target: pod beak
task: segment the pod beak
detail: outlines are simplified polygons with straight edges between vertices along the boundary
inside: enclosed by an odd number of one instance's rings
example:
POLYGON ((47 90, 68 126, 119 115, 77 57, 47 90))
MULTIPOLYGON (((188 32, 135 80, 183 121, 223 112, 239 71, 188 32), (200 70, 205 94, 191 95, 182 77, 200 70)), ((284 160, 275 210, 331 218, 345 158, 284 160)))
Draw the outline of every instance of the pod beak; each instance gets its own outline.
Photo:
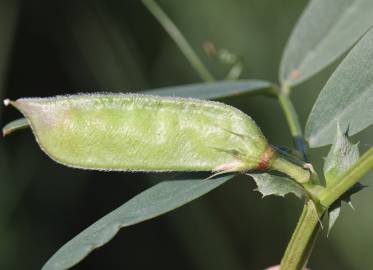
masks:
POLYGON ((11 100, 9 99, 4 99, 3 102, 5 106, 7 106, 11 104, 11 100))
POLYGON ((18 109, 17 104, 18 106, 18 104, 17 100, 13 101, 15 100, 7 99, 5 99, 4 98, 3 103, 5 106, 10 106, 10 105, 18 109))

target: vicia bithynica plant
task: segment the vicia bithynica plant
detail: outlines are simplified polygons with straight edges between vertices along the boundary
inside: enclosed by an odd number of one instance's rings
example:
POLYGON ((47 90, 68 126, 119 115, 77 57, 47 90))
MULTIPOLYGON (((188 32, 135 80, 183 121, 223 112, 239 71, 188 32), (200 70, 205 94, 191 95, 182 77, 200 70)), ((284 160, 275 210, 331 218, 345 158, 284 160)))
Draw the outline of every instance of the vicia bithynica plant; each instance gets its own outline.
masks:
MULTIPOLYGON (((26 117, 10 123, 4 127, 3 134, 7 135, 19 129, 30 126, 42 150, 59 163, 76 168, 111 171, 137 171, 210 172, 207 176, 200 179, 162 182, 141 193, 89 227, 59 249, 44 266, 44 269, 66 269, 78 263, 94 249, 104 245, 123 227, 133 225, 173 210, 205 194, 233 178, 237 173, 245 174, 253 178, 263 196, 272 195, 282 196, 291 193, 304 200, 304 209, 281 262, 281 269, 302 269, 306 266, 316 239, 322 229, 323 217, 329 215, 329 231, 339 215, 342 200, 350 203, 350 196, 363 188, 359 181, 373 166, 373 151, 371 147, 360 156, 358 145, 351 143, 349 137, 369 127, 373 122, 373 30, 369 30, 372 24, 373 2, 366 0, 358 0, 353 2, 330 0, 311 0, 291 34, 280 64, 279 85, 259 80, 216 81, 214 74, 210 72, 178 29, 154 0, 142 0, 143 4, 163 26, 205 83, 150 90, 137 94, 96 93, 39 98, 22 98, 12 101, 7 99, 3 102, 18 109, 26 117), (223 102, 233 96, 247 98, 253 95, 261 95, 277 99, 283 111, 299 157, 294 156, 271 144, 251 117, 223 102), (308 118, 304 133, 290 96, 295 87, 313 76, 344 54, 346 56, 324 86, 308 118), (325 161, 323 175, 318 175, 307 159, 309 147, 313 148, 333 144, 325 161)), ((229 72, 237 65, 238 61, 231 61, 232 66, 229 72)))

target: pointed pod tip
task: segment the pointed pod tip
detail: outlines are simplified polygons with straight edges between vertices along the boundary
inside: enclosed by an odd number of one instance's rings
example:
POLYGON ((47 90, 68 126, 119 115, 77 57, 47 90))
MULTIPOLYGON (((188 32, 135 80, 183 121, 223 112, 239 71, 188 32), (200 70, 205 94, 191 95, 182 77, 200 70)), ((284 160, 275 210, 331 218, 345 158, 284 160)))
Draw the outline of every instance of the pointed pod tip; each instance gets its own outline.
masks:
POLYGON ((10 106, 10 105, 18 109, 18 105, 20 105, 20 104, 19 100, 13 100, 6 98, 8 99, 4 99, 3 102, 3 104, 6 106, 10 106))
POLYGON ((11 104, 11 100, 9 99, 4 99, 3 102, 5 106, 7 106, 11 104))

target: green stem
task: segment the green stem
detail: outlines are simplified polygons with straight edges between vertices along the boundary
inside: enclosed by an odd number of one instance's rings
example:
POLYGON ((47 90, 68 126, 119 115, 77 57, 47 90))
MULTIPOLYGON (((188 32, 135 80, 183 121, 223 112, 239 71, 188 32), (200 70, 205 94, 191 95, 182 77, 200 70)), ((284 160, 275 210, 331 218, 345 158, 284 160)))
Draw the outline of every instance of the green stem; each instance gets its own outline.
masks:
POLYGON ((278 156, 271 162, 270 167, 272 169, 286 174, 295 180, 298 184, 302 186, 307 193, 308 197, 315 201, 318 201, 318 194, 325 188, 318 184, 317 179, 314 179, 314 175, 310 173, 310 171, 285 159, 280 156, 278 156))
POLYGON ((323 213, 319 213, 313 201, 309 199, 305 204, 302 213, 295 230, 289 243, 281 262, 280 270, 300 270, 304 269, 308 261, 313 246, 321 227, 319 220, 319 216, 323 213))
POLYGON ((309 200, 305 205, 301 216, 283 257, 281 264, 281 269, 285 270, 300 270, 305 267, 311 252, 321 226, 319 222, 319 218, 333 202, 339 198, 348 190, 361 179, 361 177, 373 169, 373 148, 370 148, 351 168, 335 180, 338 184, 334 185, 336 186, 322 189, 316 197, 321 206, 318 211, 313 201, 309 200))
POLYGON ((286 174, 301 184, 304 184, 310 181, 311 175, 309 171, 281 157, 276 157, 272 162, 270 166, 273 169, 282 172, 286 174))
POLYGON ((215 79, 197 55, 196 53, 180 31, 172 21, 167 15, 154 0, 141 0, 145 6, 153 15, 158 21, 174 41, 184 55, 201 78, 202 80, 207 81, 214 81, 215 79))
MULTIPOLYGON (((306 265, 310 256, 320 228, 319 218, 321 214, 316 208, 314 202, 310 199, 308 199, 304 206, 301 217, 298 222, 297 226, 287 247, 281 262, 281 270, 302 270, 306 265)), ((281 89, 277 91, 278 100, 286 118, 288 125, 296 147, 303 155, 304 161, 308 160, 306 154, 307 150, 298 116, 294 106, 289 96, 290 92, 290 88, 285 85, 281 89)), ((318 182, 315 178, 314 181, 308 184, 303 184, 304 188, 308 191, 313 198, 317 196, 317 192, 313 192, 315 187, 318 191, 320 186, 314 185, 318 182)), ((293 175, 293 178, 300 176, 293 175)), ((280 167, 284 166, 280 163, 280 167)))
POLYGON ((304 140, 302 130, 297 113, 293 104, 289 96, 290 88, 284 85, 278 92, 278 99, 281 107, 284 113, 292 136, 296 147, 303 155, 304 160, 307 160, 306 153, 306 144, 304 140))
POLYGON ((278 95, 279 101, 285 115, 292 136, 294 137, 298 136, 302 136, 302 131, 296 111, 293 104, 290 99, 289 96, 290 90, 288 87, 284 86, 278 93, 278 95))
POLYGON ((335 201, 339 198, 355 184, 368 172, 373 169, 373 146, 367 151, 366 151, 364 155, 344 173, 338 177, 335 181, 335 185, 328 187, 321 192, 318 197, 322 205, 327 208, 335 201))

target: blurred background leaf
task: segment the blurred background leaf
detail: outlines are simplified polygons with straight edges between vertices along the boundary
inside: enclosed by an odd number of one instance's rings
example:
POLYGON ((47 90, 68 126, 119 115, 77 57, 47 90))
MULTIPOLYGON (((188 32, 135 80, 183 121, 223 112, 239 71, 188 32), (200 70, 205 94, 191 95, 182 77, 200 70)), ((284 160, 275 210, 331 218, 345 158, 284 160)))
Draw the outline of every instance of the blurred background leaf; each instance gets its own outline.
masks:
MULTIPOLYGON (((9 58, 2 96, 12 98, 27 96, 47 96, 70 93, 105 91, 133 91, 182 84, 199 83, 200 79, 158 23, 139 1, 38 0, 32 1, 20 0, 17 26, 11 50, 7 54, 9 58)), ((242 175, 202 198, 162 217, 128 228, 107 245, 93 253, 89 258, 78 265, 75 269, 126 268, 146 269, 150 268, 179 269, 261 269, 279 262, 301 210, 301 203, 291 197, 285 200, 276 197, 262 199, 259 193, 251 191, 255 188, 254 181, 242 175)), ((0 193, 8 198, 17 198, 17 204, 7 202, 1 195, 0 214, 1 223, 7 219, 7 231, 2 230, 0 245, 0 269, 39 269, 57 249, 89 225, 150 186, 172 176, 94 172, 75 170, 55 164, 40 151, 29 131, 16 133, 0 141, 0 193)), ((191 0, 183 2, 160 0, 160 5, 180 29, 212 73, 220 80, 226 76, 226 68, 207 56, 201 46, 206 40, 239 56, 243 65, 242 77, 276 82, 281 55, 289 34, 307 1, 303 0, 263 0, 205 1, 191 0)), ((373 263, 371 252, 373 240, 373 218, 371 214, 372 192, 369 188, 352 198, 356 211, 343 208, 341 217, 329 239, 322 235, 310 263, 311 269, 369 269, 373 263)), ((225 101, 243 110, 255 119, 273 145, 292 147, 292 140, 276 100, 259 96, 231 99, 225 101)), ((305 91, 294 91, 294 100, 303 125, 318 94, 335 67, 333 65, 300 86, 305 91)), ((373 136, 372 129, 367 129, 352 138, 360 143, 361 152, 365 151, 373 136)), ((310 156, 317 167, 322 169, 322 157, 326 156, 329 148, 319 148, 311 151, 310 156)), ((2 125, 20 116, 14 109, 0 110, 2 125)), ((369 185, 372 173, 362 181, 369 185)), ((1 29, 0 40, 4 40, 6 33, 1 29)))
POLYGON ((280 67, 280 80, 285 84, 292 86, 299 84, 330 64, 350 48, 373 24, 373 18, 371 15, 373 11, 373 2, 369 0, 357 0, 353 1, 347 0, 311 0, 296 25, 289 39, 288 43, 284 52, 280 67))

